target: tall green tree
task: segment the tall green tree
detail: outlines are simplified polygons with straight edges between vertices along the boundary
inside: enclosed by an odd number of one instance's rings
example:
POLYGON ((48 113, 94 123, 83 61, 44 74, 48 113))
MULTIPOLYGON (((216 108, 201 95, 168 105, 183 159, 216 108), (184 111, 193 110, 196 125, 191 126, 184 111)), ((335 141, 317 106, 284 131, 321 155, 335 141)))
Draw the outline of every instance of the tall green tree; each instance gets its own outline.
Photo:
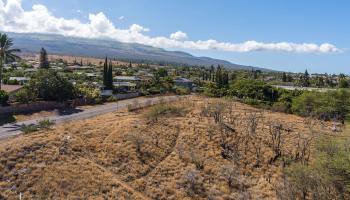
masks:
MULTIPOLYGON (((0 84, 2 81, 2 77, 3 65, 10 61, 13 61, 17 59, 21 59, 15 53, 21 52, 19 51, 21 50, 11 48, 13 45, 13 39, 9 38, 6 33, 0 33, 0 84)), ((1 89, 1 83, 0 85, 0 91, 1 89)))
POLYGON ((39 61, 40 63, 39 67, 43 69, 47 69, 49 68, 49 64, 47 51, 43 48, 41 48, 39 61))
POLYGON ((287 82, 287 76, 285 72, 283 72, 282 75, 282 82, 287 82))
POLYGON ((209 73, 210 73, 209 76, 210 81, 213 81, 214 83, 214 76, 213 75, 215 71, 215 69, 213 65, 211 65, 209 73))
POLYGON ((105 59, 103 71, 103 86, 105 87, 107 86, 108 78, 108 74, 107 76, 108 72, 108 58, 106 57, 105 59))
POLYGON ((224 71, 222 77, 222 86, 227 86, 229 83, 229 75, 227 71, 224 71))
POLYGON ((35 74, 34 78, 30 80, 29 84, 25 86, 25 90, 30 93, 30 95, 33 100, 37 97, 44 100, 51 101, 63 101, 75 98, 75 90, 73 84, 69 82, 69 80, 60 74, 56 71, 50 69, 48 70, 40 70, 35 74))
POLYGON ((112 90, 113 88, 113 65, 111 60, 110 60, 107 72, 107 82, 106 87, 108 90, 112 90))
POLYGON ((113 90, 113 65, 111 60, 110 60, 108 65, 107 63, 107 59, 105 64, 106 70, 106 72, 104 78, 104 83, 105 81, 104 85, 106 90, 113 90))
POLYGON ((306 69, 304 74, 300 76, 300 85, 303 87, 309 87, 310 85, 310 76, 307 70, 306 69))
POLYGON ((218 66, 215 73, 215 80, 218 86, 222 86, 223 81, 222 77, 223 79, 222 73, 222 69, 220 65, 218 65, 218 66))

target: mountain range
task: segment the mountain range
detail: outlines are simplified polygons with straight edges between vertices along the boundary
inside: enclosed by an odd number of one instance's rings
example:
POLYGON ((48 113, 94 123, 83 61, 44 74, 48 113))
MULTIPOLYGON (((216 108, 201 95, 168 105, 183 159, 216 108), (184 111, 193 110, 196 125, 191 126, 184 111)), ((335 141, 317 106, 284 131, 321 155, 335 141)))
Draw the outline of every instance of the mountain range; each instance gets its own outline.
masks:
POLYGON ((177 64, 193 66, 202 66, 221 65, 227 68, 234 69, 240 69, 249 70, 253 69, 267 70, 261 68, 241 65, 222 60, 206 57, 197 57, 185 52, 179 51, 168 51, 164 49, 150 46, 133 43, 124 43, 116 41, 97 39, 91 39, 71 37, 67 37, 59 35, 47 34, 8 33, 10 37, 14 39, 15 48, 20 48, 22 52, 33 53, 38 53, 43 46, 50 54, 81 56, 101 58, 107 56, 120 60, 148 62, 160 64, 177 64))

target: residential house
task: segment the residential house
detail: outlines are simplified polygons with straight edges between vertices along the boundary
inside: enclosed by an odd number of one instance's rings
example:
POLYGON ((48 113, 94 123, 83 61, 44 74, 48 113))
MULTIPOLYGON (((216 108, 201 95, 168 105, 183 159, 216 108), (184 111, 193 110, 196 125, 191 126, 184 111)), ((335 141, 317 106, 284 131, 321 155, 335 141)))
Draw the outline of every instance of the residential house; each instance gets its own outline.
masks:
POLYGON ((139 88, 140 84, 142 80, 141 78, 134 76, 117 76, 113 78, 115 79, 114 80, 113 84, 118 91, 119 92, 136 92, 139 88))
POLYGON ((20 90, 23 86, 19 85, 13 85, 1 84, 1 89, 10 94, 16 93, 16 92, 20 90))
POLYGON ((183 78, 177 78, 174 80, 175 86, 179 87, 183 87, 191 90, 193 89, 193 81, 189 79, 183 78))
POLYGON ((30 78, 26 77, 9 77, 9 81, 16 81, 19 85, 23 85, 29 82, 30 80, 30 78))

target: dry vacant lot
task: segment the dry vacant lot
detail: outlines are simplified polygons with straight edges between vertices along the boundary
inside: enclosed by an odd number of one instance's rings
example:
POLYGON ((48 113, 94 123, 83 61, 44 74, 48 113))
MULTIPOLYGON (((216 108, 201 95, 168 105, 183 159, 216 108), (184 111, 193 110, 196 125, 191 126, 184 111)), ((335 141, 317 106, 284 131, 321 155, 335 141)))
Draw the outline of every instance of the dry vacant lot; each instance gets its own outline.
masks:
POLYGON ((277 199, 283 190, 281 184, 284 179, 282 168, 290 163, 307 161, 312 150, 312 139, 318 137, 319 132, 328 133, 333 128, 331 123, 323 123, 291 115, 260 110, 229 100, 212 99, 201 97, 191 97, 169 105, 160 105, 140 110, 111 113, 91 119, 64 124, 54 127, 50 130, 36 132, 1 141, 0 148, 0 199, 18 199, 21 193, 22 199, 277 199))

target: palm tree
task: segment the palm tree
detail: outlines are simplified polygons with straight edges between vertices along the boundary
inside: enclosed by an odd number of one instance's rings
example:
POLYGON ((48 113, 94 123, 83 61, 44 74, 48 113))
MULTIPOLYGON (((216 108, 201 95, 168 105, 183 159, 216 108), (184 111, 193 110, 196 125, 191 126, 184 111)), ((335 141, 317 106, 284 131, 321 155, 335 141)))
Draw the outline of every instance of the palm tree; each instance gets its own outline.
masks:
POLYGON ((20 52, 20 49, 11 49, 11 48, 13 45, 13 39, 9 38, 6 33, 0 33, 0 91, 1 89, 2 76, 3 64, 4 64, 10 61, 14 61, 17 59, 19 59, 19 56, 15 55, 16 52, 20 52))

